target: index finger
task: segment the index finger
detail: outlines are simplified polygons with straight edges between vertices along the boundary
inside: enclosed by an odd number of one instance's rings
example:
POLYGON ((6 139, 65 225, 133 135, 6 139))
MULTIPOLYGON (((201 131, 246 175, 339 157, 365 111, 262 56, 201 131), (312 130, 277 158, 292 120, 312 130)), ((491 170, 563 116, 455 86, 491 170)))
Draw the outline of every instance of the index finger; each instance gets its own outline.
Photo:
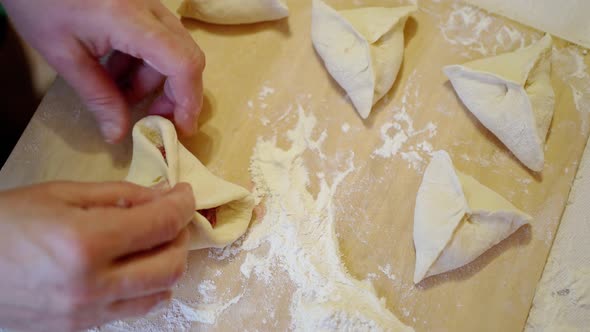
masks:
POLYGON ((101 228, 96 232, 105 231, 94 235, 101 239, 101 250, 108 251, 109 259, 117 259, 149 250, 165 244, 175 239, 192 220, 195 213, 195 201, 191 187, 186 184, 179 184, 167 193, 157 198, 140 205, 136 205, 128 208, 110 208, 94 209, 93 213, 102 220, 108 227, 101 228))
POLYGON ((196 43, 190 38, 174 33, 152 15, 145 15, 133 21, 126 18, 123 24, 126 28, 120 30, 121 34, 113 38, 113 47, 120 51, 142 59, 149 65, 166 77, 165 94, 161 97, 168 99, 169 103, 160 101, 155 103, 154 107, 161 109, 149 110, 153 113, 166 113, 166 110, 160 108, 169 108, 173 115, 175 122, 183 135, 190 135, 195 131, 196 119, 201 109, 203 97, 203 91, 202 76, 205 65, 205 56, 196 43))

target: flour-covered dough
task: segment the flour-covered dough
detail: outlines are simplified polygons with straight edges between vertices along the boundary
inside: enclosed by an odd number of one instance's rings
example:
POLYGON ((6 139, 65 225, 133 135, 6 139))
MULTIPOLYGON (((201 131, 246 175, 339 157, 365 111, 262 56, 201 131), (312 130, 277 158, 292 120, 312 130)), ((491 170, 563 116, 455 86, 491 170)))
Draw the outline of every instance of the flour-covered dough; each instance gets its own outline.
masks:
POLYGON ((288 8, 283 0, 184 0, 178 10, 179 14, 183 17, 192 18, 209 23, 230 25, 255 23, 260 22, 278 20, 286 17, 290 14, 288 8))
POLYGON ((524 165, 534 171, 542 171, 544 164, 544 150, 547 134, 554 114, 555 98, 551 82, 551 58, 552 38, 547 34, 539 41, 525 48, 513 52, 474 61, 461 65, 452 65, 444 68, 444 72, 449 78, 458 95, 468 109, 493 133, 503 142, 524 165))
POLYGON ((506 238, 522 226, 530 222, 532 218, 515 207, 505 199, 470 176, 455 171, 450 156, 444 151, 439 151, 434 153, 431 161, 426 170, 417 195, 414 220, 414 243, 416 251, 416 262, 414 282, 418 283, 425 278, 458 268, 474 260, 486 251, 506 238))
POLYGON ((404 49, 404 27, 409 15, 418 9, 414 6, 408 6, 395 8, 371 7, 339 11, 333 9, 320 0, 313 0, 312 19, 312 36, 313 44, 317 52, 323 60, 328 71, 332 76, 347 93, 361 117, 366 119, 369 115, 373 106, 390 90, 395 81, 403 59, 404 49))
POLYGON ((179 143, 174 125, 167 119, 156 116, 150 116, 138 122, 133 129, 133 157, 126 181, 149 187, 159 186, 171 187, 180 182, 185 182, 191 184, 194 192, 197 210, 190 226, 191 235, 190 250, 212 247, 225 247, 244 234, 248 227, 251 219, 254 206, 254 199, 248 190, 219 178, 213 174, 189 151, 179 143))

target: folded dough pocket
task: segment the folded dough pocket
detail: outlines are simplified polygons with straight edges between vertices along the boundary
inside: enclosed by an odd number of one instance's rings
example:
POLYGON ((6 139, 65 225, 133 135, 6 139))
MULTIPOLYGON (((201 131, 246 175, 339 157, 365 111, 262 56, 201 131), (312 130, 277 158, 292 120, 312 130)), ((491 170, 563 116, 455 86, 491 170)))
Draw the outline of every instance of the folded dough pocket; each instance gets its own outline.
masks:
POLYGON ((174 126, 169 120, 156 116, 149 116, 138 122, 133 129, 133 157, 128 175, 126 180, 140 185, 151 187, 164 185, 170 187, 182 182, 191 183, 196 203, 196 209, 194 219, 190 227, 191 235, 190 250, 212 247, 222 248, 230 244, 245 233, 251 220, 254 206, 254 199, 248 190, 219 178, 212 173, 191 153, 183 145, 179 143, 174 126))
POLYGON ((462 65, 445 66, 444 71, 464 105, 477 117, 479 121, 503 142, 525 166, 534 171, 542 171, 544 164, 544 150, 547 134, 554 114, 555 98, 551 82, 551 54, 552 38, 547 35, 536 43, 513 52, 469 62, 462 65))
POLYGON ((427 168, 421 185, 417 195, 414 220, 414 241, 416 252, 416 266, 413 282, 417 283, 430 276, 453 270, 469 263, 516 231, 520 227, 530 222, 532 218, 515 207, 501 196, 469 176, 455 171, 449 155, 443 151, 434 152, 432 160, 427 168))
POLYGON ((365 119, 369 116, 372 108, 392 87, 396 79, 403 59, 404 49, 404 30, 405 24, 410 14, 418 9, 414 6, 409 6, 393 8, 383 7, 371 7, 339 11, 333 9, 320 0, 314 0, 312 11, 312 36, 313 44, 317 52, 323 60, 327 70, 348 95, 360 116, 365 119))
POLYGON ((280 0, 183 0, 177 12, 183 17, 191 18, 210 23, 231 25, 240 24, 245 24, 268 21, 278 20, 286 17, 290 14, 288 8, 284 1, 280 0))

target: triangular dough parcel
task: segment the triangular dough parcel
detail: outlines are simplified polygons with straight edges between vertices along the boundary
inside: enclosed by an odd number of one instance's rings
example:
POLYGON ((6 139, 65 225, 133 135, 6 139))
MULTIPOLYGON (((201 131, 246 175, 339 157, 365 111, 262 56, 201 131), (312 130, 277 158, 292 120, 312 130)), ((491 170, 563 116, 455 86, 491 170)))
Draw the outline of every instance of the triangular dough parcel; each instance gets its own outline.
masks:
POLYGON ((422 183, 417 194, 414 221, 414 241, 416 252, 416 262, 414 282, 417 283, 430 276, 446 272, 460 267, 474 260, 486 251, 506 238, 522 226, 530 222, 532 218, 515 207, 505 199, 473 178, 456 171, 448 154, 442 150, 434 153, 433 157, 425 172, 422 183))
POLYGON ((418 9, 414 6, 408 6, 395 8, 375 7, 336 11, 320 0, 314 0, 312 12, 312 38, 314 47, 322 59, 328 71, 332 76, 347 93, 353 104, 362 118, 366 119, 369 115, 373 106, 390 90, 395 81, 403 59, 404 49, 404 27, 409 15, 418 9))
POLYGON ((183 1, 177 12, 183 17, 192 18, 209 23, 230 25, 245 24, 277 20, 287 17, 289 14, 288 6, 281 0, 183 0, 183 1))
POLYGON ((174 125, 167 119, 156 116, 151 116, 143 119, 136 124, 133 130, 133 156, 129 172, 126 180, 146 187, 163 186, 173 186, 181 181, 191 184, 194 192, 197 210, 190 226, 191 235, 190 250, 212 247, 222 248, 230 244, 245 233, 250 223, 254 206, 254 200, 250 192, 241 187, 223 180, 213 174, 191 153, 183 145, 179 143, 174 125))
POLYGON ((444 71, 450 80, 459 97, 470 111, 493 133, 505 144, 524 165, 534 171, 542 171, 544 164, 544 148, 547 135, 554 113, 555 99, 550 77, 551 71, 551 55, 552 39, 546 34, 541 40, 527 47, 513 52, 474 61, 461 65, 445 66, 444 71))

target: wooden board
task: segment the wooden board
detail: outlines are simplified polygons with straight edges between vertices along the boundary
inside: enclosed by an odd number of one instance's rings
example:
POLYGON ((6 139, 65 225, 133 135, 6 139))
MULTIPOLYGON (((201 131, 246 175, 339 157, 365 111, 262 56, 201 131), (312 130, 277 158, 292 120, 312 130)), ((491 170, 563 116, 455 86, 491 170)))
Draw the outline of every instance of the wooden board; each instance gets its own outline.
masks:
MULTIPOLYGON (((380 294, 399 318, 419 331, 517 331, 522 329, 566 202, 579 160, 588 137, 587 115, 577 111, 569 88, 555 74, 553 80, 557 98, 557 107, 546 149, 546 168, 541 175, 531 174, 461 104, 441 71, 442 66, 481 57, 481 52, 467 44, 449 39, 449 30, 441 26, 461 4, 450 1, 422 2, 422 9, 408 23, 406 29, 406 57, 396 85, 367 121, 362 121, 325 70, 310 42, 310 1, 289 0, 292 15, 288 20, 239 27, 221 26, 185 22, 207 55, 205 106, 200 120, 201 132, 183 143, 216 173, 238 184, 251 186, 248 170, 249 160, 258 137, 278 136, 280 142, 284 142, 284 134, 297 120, 296 112, 287 112, 298 104, 318 119, 317 131, 326 130, 329 134, 322 151, 328 156, 354 151, 355 171, 346 178, 337 196, 337 229, 346 267, 358 279, 371 278, 380 294), (431 122, 437 127, 436 135, 430 139, 422 135, 410 137, 404 151, 426 139, 437 149, 449 150, 458 169, 473 176, 535 217, 531 227, 524 228, 468 266, 427 280, 415 287, 412 282, 414 263, 412 228, 415 198, 426 159, 414 167, 398 153, 390 158, 381 158, 374 153, 383 143, 381 129, 405 109, 416 132, 431 122), (275 93, 266 97, 259 93, 264 86, 274 87, 275 93), (343 124, 348 124, 351 130, 342 130, 343 124), (381 272, 388 264, 392 269, 381 272)), ((131 142, 112 147, 102 142, 94 122, 67 85, 58 80, 46 97, 9 160, 0 173, 1 189, 58 179, 90 181, 120 180, 125 177, 131 156, 131 142)), ((248 290, 238 304, 228 307, 214 326, 202 325, 203 329, 222 330, 236 327, 281 330, 289 327, 290 283, 277 271, 276 280, 285 280, 284 287, 269 292, 265 284, 256 280, 239 278, 239 269, 243 254, 224 261, 211 259, 206 251, 191 253, 188 274, 179 289, 179 296, 191 300, 199 280, 214 279, 220 292, 235 295, 244 289, 248 290), (273 317, 266 317, 260 309, 262 299, 278 313, 273 317), (223 271, 222 277, 214 275, 217 270, 223 271)), ((488 31, 503 25, 522 31, 528 41, 539 33, 500 18, 492 18, 488 31)), ((340 166, 309 159, 310 173, 334 171, 340 166)), ((338 8, 352 8, 354 1, 332 2, 338 8)), ((398 1, 363 1, 367 4, 396 5, 398 1)), ((166 1, 172 9, 179 4, 177 0, 166 1)), ((393 137, 395 129, 382 133, 393 137)), ((317 190, 317 184, 311 183, 310 191, 317 190)))

